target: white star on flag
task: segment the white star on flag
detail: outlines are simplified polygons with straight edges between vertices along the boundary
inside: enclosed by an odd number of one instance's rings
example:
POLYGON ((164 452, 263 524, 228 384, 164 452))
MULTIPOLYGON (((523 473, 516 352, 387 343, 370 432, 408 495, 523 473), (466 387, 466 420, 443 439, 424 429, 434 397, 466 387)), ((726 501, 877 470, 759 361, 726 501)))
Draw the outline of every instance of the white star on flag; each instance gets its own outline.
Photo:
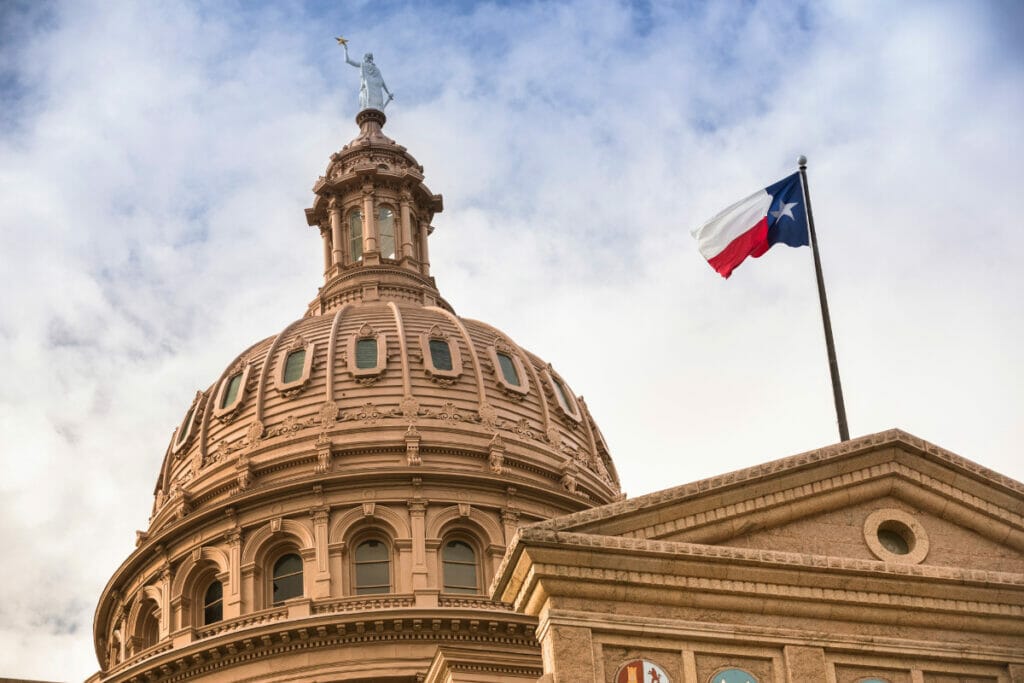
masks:
POLYGON ((783 202, 780 209, 768 212, 777 220, 780 220, 784 215, 794 220, 796 220, 792 213, 792 208, 798 205, 795 203, 785 203, 783 202))

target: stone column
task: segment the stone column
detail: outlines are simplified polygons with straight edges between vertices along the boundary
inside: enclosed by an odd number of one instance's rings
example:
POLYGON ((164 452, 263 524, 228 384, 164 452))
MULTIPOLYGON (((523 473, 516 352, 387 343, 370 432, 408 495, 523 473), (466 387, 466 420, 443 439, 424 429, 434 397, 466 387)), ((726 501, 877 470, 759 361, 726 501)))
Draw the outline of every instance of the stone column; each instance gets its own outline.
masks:
POLYGON ((593 655, 592 635, 590 629, 583 627, 550 624, 544 631, 541 641, 543 668, 545 674, 554 674, 553 683, 568 683, 582 681, 598 681, 593 655))
POLYGON ((376 221, 376 217, 374 211, 374 188, 372 184, 363 185, 362 192, 363 220, 363 240, 364 262, 368 252, 378 252, 378 238, 376 221))
POLYGON ((329 213, 332 237, 333 257, 333 264, 338 265, 343 263, 343 258, 342 245, 344 244, 342 208, 336 199, 332 199, 330 203, 329 213))
POLYGON ((411 195, 407 190, 403 190, 400 197, 400 236, 398 253, 400 259, 404 259, 413 257, 411 211, 410 207, 411 195))
POLYGON ((224 618, 229 619, 241 615, 241 570, 240 566, 241 548, 241 529, 236 527, 225 532, 225 539, 228 545, 229 562, 228 573, 228 590, 224 598, 224 618))
POLYGON ((428 588, 428 573, 426 562, 425 517, 426 503, 421 500, 408 501, 412 535, 412 563, 413 591, 428 588))
POLYGON ((328 530, 329 508, 325 506, 311 509, 310 513, 313 523, 315 550, 316 572, 314 577, 313 598, 318 599, 330 597, 330 576, 328 562, 328 530))
POLYGON ((420 253, 419 257, 422 264, 422 274, 429 277, 429 271, 428 232, 428 222, 420 220, 419 224, 420 246, 420 253))
POLYGON ((325 226, 321 226, 320 231, 323 243, 323 251, 324 269, 325 277, 329 272, 333 264, 333 259, 331 237, 331 230, 325 226))

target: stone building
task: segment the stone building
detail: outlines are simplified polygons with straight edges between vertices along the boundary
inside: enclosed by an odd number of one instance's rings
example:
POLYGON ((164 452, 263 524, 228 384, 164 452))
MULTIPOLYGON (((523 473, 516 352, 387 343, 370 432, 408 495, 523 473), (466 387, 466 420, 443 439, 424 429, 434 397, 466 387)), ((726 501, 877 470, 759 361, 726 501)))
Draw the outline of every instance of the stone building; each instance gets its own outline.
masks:
POLYGON ((171 439, 156 483, 151 523, 100 595, 93 627, 100 669, 87 683, 207 681, 571 682, 580 681, 739 683, 830 682, 947 683, 953 681, 1024 682, 1024 486, 901 432, 886 432, 732 474, 624 501, 608 448, 586 405, 557 370, 490 325, 456 316, 430 274, 428 243, 443 200, 425 186, 422 166, 383 132, 384 113, 368 108, 358 114, 359 134, 332 157, 305 218, 322 238, 324 282, 302 318, 238 354, 207 389, 198 391, 171 439))

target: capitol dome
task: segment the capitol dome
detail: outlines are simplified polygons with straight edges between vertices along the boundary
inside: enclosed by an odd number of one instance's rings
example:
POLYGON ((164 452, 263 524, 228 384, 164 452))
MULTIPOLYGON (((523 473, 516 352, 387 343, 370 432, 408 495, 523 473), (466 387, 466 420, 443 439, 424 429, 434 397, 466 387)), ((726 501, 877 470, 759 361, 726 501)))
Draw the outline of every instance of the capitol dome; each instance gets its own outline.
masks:
POLYGON ((358 115, 359 135, 335 154, 314 187, 315 199, 305 218, 322 238, 324 283, 303 317, 235 356, 207 388, 197 392, 170 440, 154 491, 153 513, 136 549, 108 582, 97 608, 93 634, 101 670, 89 681, 278 680, 427 680, 442 660, 480 665, 502 680, 534 680, 541 674, 534 620, 488 598, 488 586, 518 526, 619 499, 618 479, 603 438, 584 401, 554 366, 518 346, 508 335, 484 323, 457 316, 430 276, 428 242, 443 201, 423 184, 423 169, 405 149, 383 134, 384 113, 368 108, 358 115))

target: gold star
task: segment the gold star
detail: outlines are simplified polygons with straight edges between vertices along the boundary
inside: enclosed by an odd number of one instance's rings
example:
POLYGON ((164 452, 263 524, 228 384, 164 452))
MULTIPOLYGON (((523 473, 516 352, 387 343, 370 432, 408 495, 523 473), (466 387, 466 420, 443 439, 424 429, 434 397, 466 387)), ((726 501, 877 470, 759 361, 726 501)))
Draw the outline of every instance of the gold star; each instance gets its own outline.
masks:
POLYGON ((344 38, 340 36, 336 38, 338 44, 344 46, 348 43, 347 39, 344 38))

